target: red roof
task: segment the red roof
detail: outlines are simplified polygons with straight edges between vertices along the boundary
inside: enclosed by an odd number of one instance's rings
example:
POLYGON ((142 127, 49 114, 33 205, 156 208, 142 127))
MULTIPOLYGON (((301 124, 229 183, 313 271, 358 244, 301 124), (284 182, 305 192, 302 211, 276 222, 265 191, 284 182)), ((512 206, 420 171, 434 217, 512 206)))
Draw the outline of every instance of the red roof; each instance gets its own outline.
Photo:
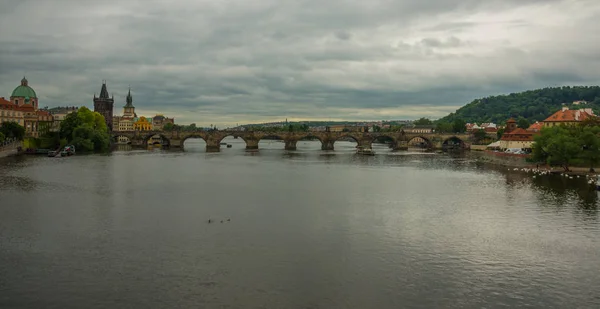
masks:
POLYGON ((506 132, 502 135, 501 140, 510 141, 533 141, 533 138, 534 132, 528 131, 521 128, 518 128, 510 132, 506 132))
POLYGON ((7 101, 4 97, 0 97, 0 106, 3 106, 4 108, 4 105, 15 105, 13 104, 9 101, 7 101))
POLYGON ((588 118, 593 115, 593 112, 589 113, 585 110, 582 109, 578 110, 570 110, 566 108, 562 108, 564 109, 558 111, 543 121, 546 122, 575 122, 582 121, 588 118))
POLYGON ((486 133, 494 133, 498 131, 498 128, 494 127, 485 127, 484 129, 486 133))
POLYGON ((527 131, 531 131, 536 132, 540 131, 543 126, 543 123, 539 122, 537 122, 535 123, 530 125, 527 129, 527 131))

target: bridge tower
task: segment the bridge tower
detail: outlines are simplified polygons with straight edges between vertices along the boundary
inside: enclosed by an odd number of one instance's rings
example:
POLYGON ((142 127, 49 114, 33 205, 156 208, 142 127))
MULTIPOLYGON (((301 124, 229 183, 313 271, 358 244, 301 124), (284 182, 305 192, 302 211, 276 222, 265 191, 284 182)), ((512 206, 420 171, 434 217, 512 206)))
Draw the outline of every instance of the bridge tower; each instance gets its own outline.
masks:
POLYGON ((94 111, 99 113, 104 116, 105 120, 107 126, 109 131, 113 131, 113 116, 114 96, 110 98, 107 89, 106 82, 104 79, 101 90, 99 98, 94 93, 94 111))

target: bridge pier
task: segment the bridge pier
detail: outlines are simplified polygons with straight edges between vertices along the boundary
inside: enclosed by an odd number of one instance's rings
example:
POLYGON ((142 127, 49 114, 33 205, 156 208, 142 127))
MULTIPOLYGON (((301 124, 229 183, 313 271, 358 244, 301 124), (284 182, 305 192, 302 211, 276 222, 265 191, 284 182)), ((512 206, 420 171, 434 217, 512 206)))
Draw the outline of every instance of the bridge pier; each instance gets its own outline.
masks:
POLYGON ((358 141, 358 147, 367 148, 372 148, 372 140, 368 139, 362 139, 358 141))
POLYGON ((399 141, 394 144, 393 150, 408 150, 408 142, 406 141, 399 141))
POLYGON ((296 147, 297 141, 298 140, 284 140, 285 144, 285 150, 292 151, 297 150, 297 145, 296 147))
POLYGON ((335 140, 328 139, 324 139, 322 142, 322 146, 321 149, 324 150, 334 150, 334 144, 335 140))
POLYGON ((220 142, 215 139, 208 139, 206 142, 206 152, 220 152, 220 142))
POLYGON ((246 142, 246 150, 258 150, 258 146, 259 140, 253 139, 247 139, 246 142))

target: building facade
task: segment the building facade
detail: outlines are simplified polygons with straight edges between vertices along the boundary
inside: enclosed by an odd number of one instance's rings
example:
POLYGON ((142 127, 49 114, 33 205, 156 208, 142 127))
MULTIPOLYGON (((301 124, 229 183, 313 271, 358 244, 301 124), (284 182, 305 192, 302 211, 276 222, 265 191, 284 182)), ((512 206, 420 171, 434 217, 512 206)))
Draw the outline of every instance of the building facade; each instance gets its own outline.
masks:
POLYGON ((174 119, 172 118, 168 118, 160 114, 158 114, 152 118, 152 124, 153 130, 163 131, 164 125, 168 123, 173 124, 174 124, 174 119))
POLYGON ((556 112, 547 118, 543 122, 543 126, 550 127, 560 125, 572 125, 577 124, 585 120, 596 116, 591 108, 585 108, 577 110, 571 110, 567 107, 563 107, 562 109, 556 112))
POLYGON ((134 131, 134 125, 137 116, 135 112, 135 108, 132 103, 133 101, 130 88, 126 97, 126 104, 123 108, 123 116, 113 116, 113 122, 112 131, 134 131))
POLYGON ((99 113, 104 116, 106 124, 110 131, 113 127, 113 115, 114 101, 114 97, 110 97, 107 90, 106 81, 103 82, 101 89, 100 96, 98 97, 94 96, 93 100, 94 104, 94 111, 99 113))
POLYGON ((146 117, 142 116, 134 122, 134 130, 141 131, 151 131, 152 129, 152 124, 146 117))
POLYGON ((14 89, 9 101, 2 97, 0 101, 0 123, 11 121, 15 122, 24 127, 26 136, 39 137, 40 133, 44 133, 51 128, 53 120, 53 116, 46 111, 38 109, 39 103, 36 92, 28 85, 28 80, 24 77, 21 81, 20 85, 14 89))

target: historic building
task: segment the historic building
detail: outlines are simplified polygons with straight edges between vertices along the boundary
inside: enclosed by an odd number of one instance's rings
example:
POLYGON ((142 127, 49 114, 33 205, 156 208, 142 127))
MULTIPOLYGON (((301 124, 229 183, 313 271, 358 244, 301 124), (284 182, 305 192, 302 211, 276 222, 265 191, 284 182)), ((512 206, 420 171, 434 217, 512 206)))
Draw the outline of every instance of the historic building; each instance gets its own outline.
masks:
POLYGON ((24 125, 23 120, 23 113, 19 107, 13 103, 7 100, 3 97, 0 97, 0 125, 4 122, 15 122, 22 126, 24 125))
POLYGON ((68 114, 78 111, 78 107, 72 106, 71 107, 67 106, 68 107, 57 107, 51 108, 47 110, 53 117, 53 121, 51 129, 53 131, 57 131, 60 129, 60 125, 65 119, 68 114))
POLYGON ((134 130, 141 131, 151 131, 152 129, 152 123, 145 117, 143 116, 138 119, 138 120, 134 122, 134 130))
POLYGON ((163 130, 164 125, 168 123, 174 124, 174 119, 172 118, 168 118, 160 114, 158 114, 152 118, 152 126, 153 130, 159 130, 159 131, 163 130))
POLYGON ((577 124, 591 117, 595 117, 594 113, 591 108, 585 108, 577 110, 571 110, 567 107, 563 107, 563 108, 550 116, 543 121, 543 126, 547 127, 559 125, 570 125, 577 124))
POLYGON ((8 102, 4 97, 0 101, 0 123, 10 121, 16 122, 25 128, 26 136, 39 137, 41 131, 42 134, 51 127, 53 120, 53 116, 46 111, 38 110, 39 102, 36 92, 28 85, 28 81, 25 77, 21 80, 21 84, 14 89, 8 102))
POLYGON ((129 88, 128 94, 126 98, 126 104, 123 109, 123 116, 113 116, 113 124, 112 131, 130 131, 134 130, 134 125, 137 116, 135 112, 135 108, 132 103, 133 99, 132 98, 131 91, 129 88))
POLYGON ((101 92, 98 98, 94 93, 94 111, 99 113, 104 116, 107 127, 108 127, 110 131, 113 127, 113 115, 114 101, 114 97, 110 97, 107 90, 106 81, 103 81, 101 92))
POLYGON ((507 121, 505 131, 502 136, 499 142, 499 146, 502 150, 511 149, 517 149, 530 150, 534 142, 534 136, 539 133, 541 125, 539 122, 533 124, 526 129, 517 128, 517 122, 512 118, 507 121))

